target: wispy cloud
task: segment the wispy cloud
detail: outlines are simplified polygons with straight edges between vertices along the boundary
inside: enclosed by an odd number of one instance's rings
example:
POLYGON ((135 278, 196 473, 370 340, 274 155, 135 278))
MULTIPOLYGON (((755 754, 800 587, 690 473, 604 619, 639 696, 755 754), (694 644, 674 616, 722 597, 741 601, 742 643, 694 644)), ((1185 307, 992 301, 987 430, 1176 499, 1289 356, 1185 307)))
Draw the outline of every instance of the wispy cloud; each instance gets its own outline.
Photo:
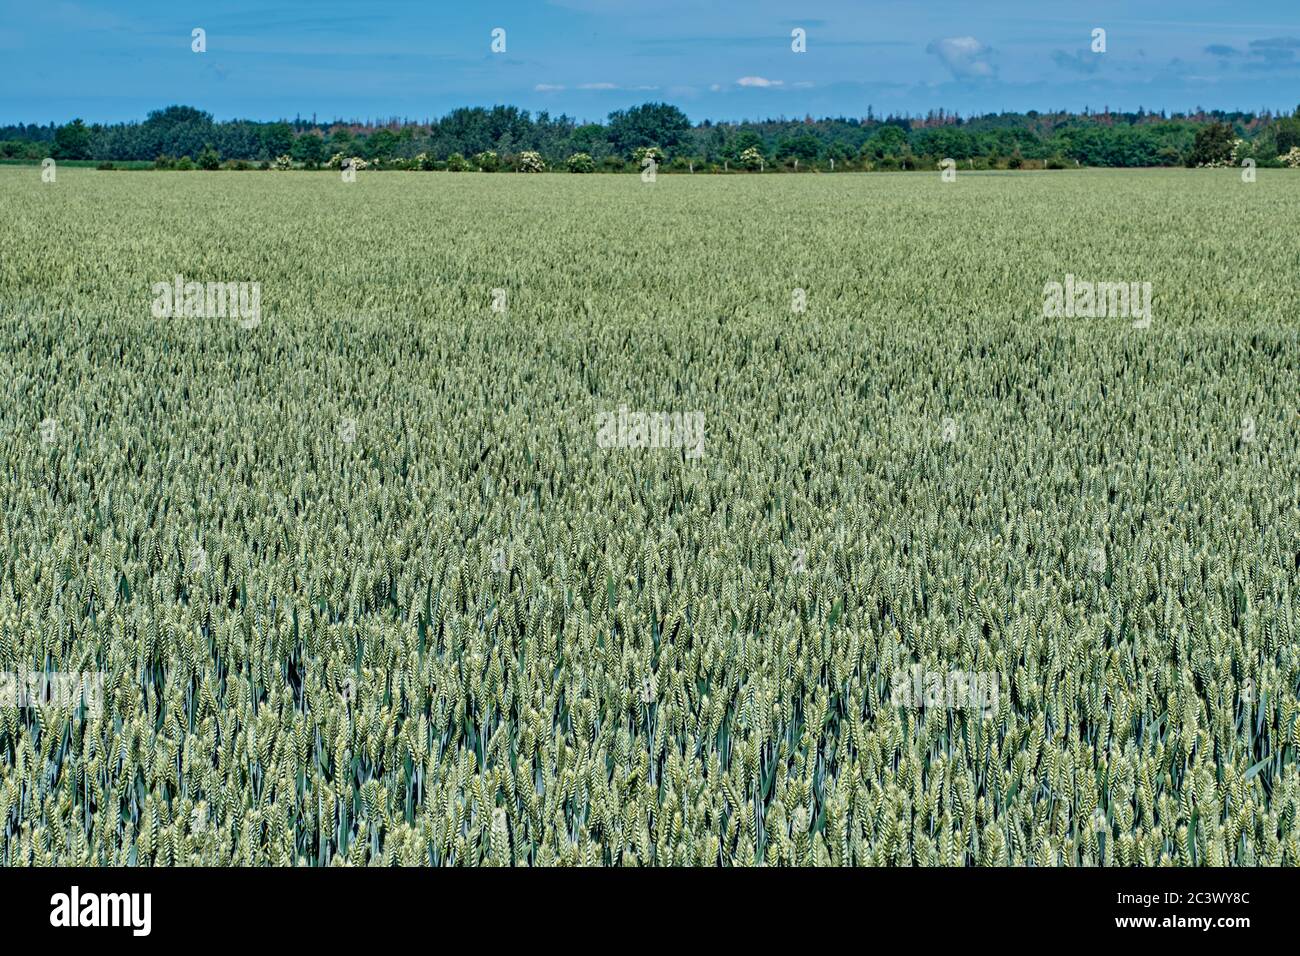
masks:
POLYGON ((534 92, 557 92, 565 90, 565 85, 555 84, 539 83, 534 86, 534 92))
POLYGON ((1300 48, 1300 39, 1292 37, 1273 37, 1251 41, 1249 45, 1251 54, 1269 61, 1289 61, 1295 58, 1296 50, 1300 48))
POLYGON ((1095 73, 1099 65, 1099 58, 1097 54, 1080 51, 1070 54, 1058 49, 1052 52, 1052 58, 1058 67, 1065 70, 1081 73, 1095 73))
POLYGON ((592 82, 590 83, 583 83, 578 85, 576 89, 583 90, 615 90, 619 89, 617 84, 610 82, 592 82))
POLYGON ((770 79, 760 76, 742 76, 736 82, 738 86, 745 87, 762 88, 779 87, 783 85, 783 81, 770 79))
POLYGON ((957 79, 991 78, 996 75, 996 69, 989 60, 993 49, 971 36, 936 39, 927 45, 926 52, 938 57, 957 79))

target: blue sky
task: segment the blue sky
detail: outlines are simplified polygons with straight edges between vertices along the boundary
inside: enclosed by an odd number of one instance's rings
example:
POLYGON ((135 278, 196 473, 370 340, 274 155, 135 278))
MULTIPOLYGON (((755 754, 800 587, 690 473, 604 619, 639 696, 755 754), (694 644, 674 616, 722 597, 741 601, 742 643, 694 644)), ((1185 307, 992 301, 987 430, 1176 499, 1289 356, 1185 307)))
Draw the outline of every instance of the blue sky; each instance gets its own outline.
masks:
POLYGON ((472 3, 263 0, 235 2, 0 0, 0 58, 5 64, 5 83, 0 92, 0 122, 126 121, 173 102, 197 106, 222 119, 433 117, 457 106, 503 103, 595 120, 618 108, 654 99, 676 103, 694 120, 839 115, 944 109, 963 113, 1035 109, 1294 109, 1300 101, 1300 0, 1159 0, 863 0, 724 0, 538 0, 472 3), (191 30, 206 29, 207 53, 191 52, 191 30), (791 51, 791 30, 805 29, 807 53, 791 51), (506 52, 490 51, 492 29, 506 30, 506 52), (1092 30, 1106 29, 1106 53, 1092 53, 1092 30))

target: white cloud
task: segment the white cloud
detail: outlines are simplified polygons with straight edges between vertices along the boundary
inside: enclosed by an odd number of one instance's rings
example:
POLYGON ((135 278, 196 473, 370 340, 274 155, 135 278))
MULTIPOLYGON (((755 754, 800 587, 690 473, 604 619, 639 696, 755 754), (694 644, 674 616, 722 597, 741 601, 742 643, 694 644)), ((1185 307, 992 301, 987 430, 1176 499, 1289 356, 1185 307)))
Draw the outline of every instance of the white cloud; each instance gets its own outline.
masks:
POLYGON ((539 92, 553 92, 562 91, 566 88, 563 85, 540 83, 534 86, 534 91, 539 92))
POLYGON ((948 68, 956 79, 986 78, 996 76, 996 70, 989 60, 992 49, 970 36, 935 39, 926 47, 926 52, 937 56, 948 68))
POLYGON ((617 84, 606 82, 595 82, 593 83, 587 83, 579 84, 577 88, 581 90, 614 90, 618 89, 617 84))
POLYGON ((778 87, 783 85, 783 81, 779 80, 773 80, 759 76, 746 76, 738 79, 737 84, 743 87, 754 87, 761 88, 778 87))

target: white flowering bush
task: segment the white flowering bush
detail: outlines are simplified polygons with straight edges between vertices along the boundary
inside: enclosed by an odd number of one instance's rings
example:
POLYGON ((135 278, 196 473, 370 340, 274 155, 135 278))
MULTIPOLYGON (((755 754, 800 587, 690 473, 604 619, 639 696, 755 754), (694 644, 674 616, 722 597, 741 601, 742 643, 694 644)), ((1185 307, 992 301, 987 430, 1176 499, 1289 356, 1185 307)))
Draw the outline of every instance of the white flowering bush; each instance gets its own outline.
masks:
POLYGON ((570 173, 593 173, 596 167, 594 160, 590 155, 584 152, 571 154, 566 161, 566 167, 570 173))
POLYGON ((350 160, 351 167, 355 170, 365 170, 371 166, 365 159, 358 157, 346 157, 344 153, 339 152, 332 155, 327 166, 332 169, 341 169, 345 161, 350 160))
POLYGON ((666 160, 664 152, 657 146, 637 147, 633 152, 633 156, 634 162, 638 169, 646 166, 648 160, 653 160, 655 164, 660 166, 664 164, 666 160))
POLYGON ((750 170, 760 170, 764 168, 765 162, 764 157, 757 147, 750 147, 741 152, 739 159, 740 163, 746 168, 750 170))
POLYGON ((517 162, 519 172, 536 173, 544 172, 546 168, 545 162, 539 153, 534 151, 523 151, 518 155, 517 162))

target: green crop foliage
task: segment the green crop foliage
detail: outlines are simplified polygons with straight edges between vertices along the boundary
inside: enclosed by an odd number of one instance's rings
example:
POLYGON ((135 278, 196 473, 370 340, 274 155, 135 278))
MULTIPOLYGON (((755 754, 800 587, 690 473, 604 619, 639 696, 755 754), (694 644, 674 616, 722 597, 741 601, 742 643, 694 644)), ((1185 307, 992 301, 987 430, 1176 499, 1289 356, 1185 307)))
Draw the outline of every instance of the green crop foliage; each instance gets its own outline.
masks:
POLYGON ((104 673, 103 708, 0 705, 0 865, 1295 865, 1300 862, 1300 347, 1295 296, 1300 189, 1285 169, 1243 185, 1236 170, 1000 174, 749 177, 415 176, 367 173, 151 175, 62 168, 48 185, 34 168, 0 168, 0 375, 0 673, 104 673), (1042 318, 1043 286, 1068 275, 1153 284, 1153 320, 1042 318), (153 317, 151 286, 179 274, 196 281, 261 283, 260 326, 220 317, 153 317), (705 449, 597 447, 596 417, 620 408, 705 415, 705 449), (911 675, 991 674, 996 692, 982 704, 898 702, 911 675))

